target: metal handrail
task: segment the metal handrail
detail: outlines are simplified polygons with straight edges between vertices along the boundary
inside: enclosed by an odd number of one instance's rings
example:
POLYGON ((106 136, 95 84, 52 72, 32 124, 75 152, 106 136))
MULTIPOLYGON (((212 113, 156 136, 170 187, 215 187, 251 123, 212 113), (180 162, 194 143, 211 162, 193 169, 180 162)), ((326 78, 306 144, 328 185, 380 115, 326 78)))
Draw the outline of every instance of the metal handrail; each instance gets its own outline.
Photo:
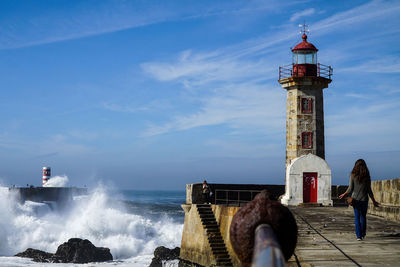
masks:
POLYGON ((218 205, 224 204, 228 206, 232 206, 236 203, 236 206, 242 206, 242 204, 245 204, 253 200, 256 195, 262 191, 260 190, 232 190, 216 189, 215 192, 214 201, 215 199, 215 204, 220 204, 218 205), (241 199, 240 194, 242 193, 243 196, 243 193, 249 194, 250 192, 250 199, 241 199), (237 198, 234 199, 230 198, 231 193, 237 193, 237 198), (217 198, 219 194, 218 193, 224 192, 225 197, 223 198, 217 198))
MULTIPOLYGON (((331 78, 333 74, 333 70, 331 66, 328 66, 323 64, 317 63, 317 77, 321 77, 329 79, 331 79, 331 78)), ((280 67, 279 68, 279 80, 284 78, 295 77, 294 75, 293 77, 293 68, 295 64, 290 64, 280 67)))

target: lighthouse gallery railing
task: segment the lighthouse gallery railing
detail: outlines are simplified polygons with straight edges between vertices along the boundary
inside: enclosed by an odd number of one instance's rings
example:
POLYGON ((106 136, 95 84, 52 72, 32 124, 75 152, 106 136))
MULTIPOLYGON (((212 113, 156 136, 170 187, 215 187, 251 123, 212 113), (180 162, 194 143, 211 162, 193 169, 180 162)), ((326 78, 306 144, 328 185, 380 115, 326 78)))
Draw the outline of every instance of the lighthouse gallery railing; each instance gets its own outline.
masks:
MULTIPOLYGON (((290 64, 280 67, 279 68, 279 79, 287 78, 292 77, 296 77, 298 76, 296 72, 292 71, 294 70, 294 64, 290 64)), ((317 77, 322 77, 330 80, 333 74, 333 70, 331 66, 324 65, 319 63, 317 63, 317 77)))

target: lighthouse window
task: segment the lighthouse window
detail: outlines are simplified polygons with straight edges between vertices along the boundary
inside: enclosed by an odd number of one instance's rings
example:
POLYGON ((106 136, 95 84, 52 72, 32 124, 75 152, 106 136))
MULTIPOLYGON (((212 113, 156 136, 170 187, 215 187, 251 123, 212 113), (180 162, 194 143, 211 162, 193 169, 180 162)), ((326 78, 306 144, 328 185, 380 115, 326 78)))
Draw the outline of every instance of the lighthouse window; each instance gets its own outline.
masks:
POLYGON ((302 148, 304 148, 308 149, 312 148, 312 132, 303 132, 302 135, 302 148))
POLYGON ((313 54, 305 54, 306 58, 306 60, 305 60, 307 64, 313 64, 313 54))
POLYGON ((317 54, 314 52, 310 52, 304 53, 296 52, 294 53, 293 54, 293 64, 316 64, 317 62, 317 54))
POLYGON ((302 98, 301 101, 301 109, 302 113, 312 113, 312 99, 310 98, 302 98))

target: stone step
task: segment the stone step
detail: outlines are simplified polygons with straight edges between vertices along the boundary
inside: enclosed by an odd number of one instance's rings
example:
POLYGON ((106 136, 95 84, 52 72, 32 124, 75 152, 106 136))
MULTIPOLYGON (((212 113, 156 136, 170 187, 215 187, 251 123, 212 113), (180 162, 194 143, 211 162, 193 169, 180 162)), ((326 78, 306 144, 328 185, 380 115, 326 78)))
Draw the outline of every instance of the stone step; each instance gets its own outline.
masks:
POLYGON ((200 213, 200 218, 213 218, 215 220, 214 214, 210 213, 200 213))
POLYGON ((218 232, 214 232, 212 233, 208 233, 208 235, 207 235, 209 240, 213 240, 215 239, 222 240, 222 237, 220 233, 218 232))
POLYGON ((211 247, 212 251, 215 252, 213 251, 218 252, 222 252, 220 253, 224 252, 225 253, 226 252, 227 254, 227 251, 225 247, 211 247))
POLYGON ((225 244, 223 243, 212 243, 210 244, 211 248, 219 248, 226 249, 225 244))
POLYGON ((216 257, 218 257, 220 259, 224 258, 229 259, 230 259, 229 255, 227 251, 223 252, 224 251, 216 251, 216 255, 215 253, 216 257))
POLYGON ((228 255, 222 255, 224 256, 220 255, 222 256, 216 255, 216 260, 219 261, 225 261, 229 262, 231 261, 228 255))
POLYGON ((219 240, 213 239, 215 240, 209 240, 210 246, 211 244, 215 246, 220 245, 226 246, 225 245, 222 239, 217 239, 219 240))
POLYGON ((214 232, 216 233, 208 233, 208 237, 207 235, 208 241, 212 242, 217 241, 223 241, 223 239, 220 233, 214 232))
POLYGON ((221 246, 225 246, 225 242, 224 244, 223 240, 212 240, 210 243, 210 245, 216 246, 221 245, 221 246))
POLYGON ((219 229, 219 227, 217 223, 202 223, 203 226, 207 228, 215 228, 219 229))
POLYGON ((204 223, 213 223, 217 224, 216 220, 214 219, 216 218, 204 218, 200 220, 204 223))
POLYGON ((201 220, 203 226, 207 234, 207 238, 211 248, 213 254, 216 260, 216 266, 225 267, 223 266, 229 267, 233 267, 230 257, 223 239, 219 229, 219 226, 215 218, 215 216, 211 208, 211 205, 207 204, 197 204, 197 210, 201 220))
POLYGON ((227 249, 217 248, 213 248, 212 251, 215 255, 222 255, 220 256, 224 255, 228 257, 229 255, 227 251, 225 250, 227 249))
POLYGON ((223 259, 229 260, 230 258, 229 259, 229 254, 226 252, 223 253, 219 252, 213 252, 214 256, 217 258, 222 260, 223 259))
POLYGON ((211 246, 211 249, 214 251, 227 251, 225 247, 226 246, 211 246))
POLYGON ((215 229, 219 229, 219 228, 218 224, 214 223, 216 224, 208 223, 204 223, 201 225, 207 229, 213 229, 211 228, 215 229))
POLYGON ((214 217, 204 217, 206 218, 201 218, 202 222, 212 222, 217 223, 214 217))
POLYGON ((206 214, 200 213, 200 218, 211 218, 215 220, 214 214, 207 214, 209 213, 206 214))
POLYGON ((214 256, 216 256, 215 258, 217 262, 223 262, 221 261, 227 262, 231 262, 230 258, 228 257, 230 256, 226 256, 228 255, 222 257, 221 255, 221 257, 217 257, 217 255, 214 256))

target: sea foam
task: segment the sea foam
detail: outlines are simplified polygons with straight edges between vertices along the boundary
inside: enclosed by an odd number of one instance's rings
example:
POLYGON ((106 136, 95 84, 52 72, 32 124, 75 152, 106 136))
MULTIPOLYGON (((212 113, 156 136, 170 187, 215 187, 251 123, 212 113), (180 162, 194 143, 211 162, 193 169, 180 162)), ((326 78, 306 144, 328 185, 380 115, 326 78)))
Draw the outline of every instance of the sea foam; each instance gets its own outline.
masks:
MULTIPOLYGON (((27 201, 23 204, 18 203, 15 196, 4 187, 0 191, 0 241, 0 256, 11 256, 23 251, 30 247, 54 253, 59 245, 73 237, 88 239, 96 246, 109 247, 117 265, 143 266, 143 264, 148 265, 151 260, 154 249, 158 246, 174 247, 180 245, 183 224, 175 222, 167 215, 156 220, 146 217, 146 211, 142 211, 142 214, 129 213, 124 203, 111 198, 103 187, 98 188, 88 195, 74 199, 67 209, 61 210, 52 208, 48 203, 38 203, 27 201)), ((0 257, 0 267, 2 261, 0 257)))

